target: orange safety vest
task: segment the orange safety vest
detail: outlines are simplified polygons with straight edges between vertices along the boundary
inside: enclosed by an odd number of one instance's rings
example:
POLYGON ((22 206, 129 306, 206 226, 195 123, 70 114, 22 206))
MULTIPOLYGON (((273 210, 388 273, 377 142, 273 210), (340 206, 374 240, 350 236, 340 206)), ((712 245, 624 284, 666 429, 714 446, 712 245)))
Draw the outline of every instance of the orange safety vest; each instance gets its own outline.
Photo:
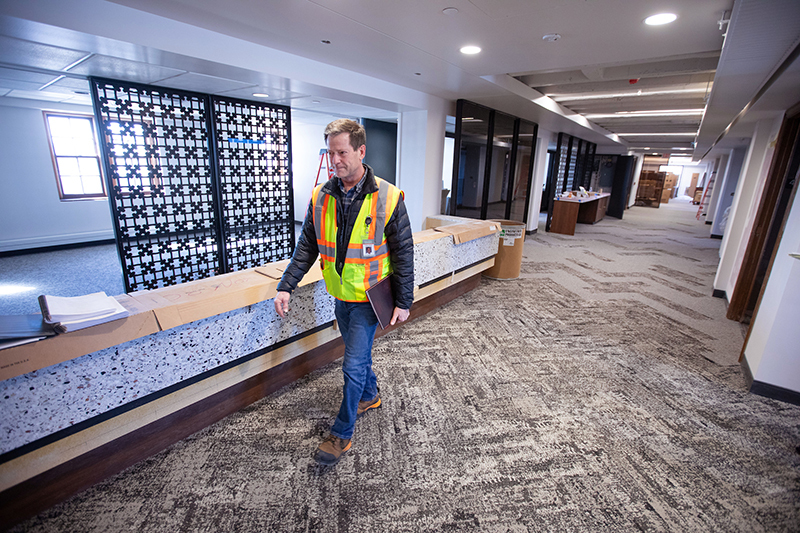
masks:
POLYGON ((315 187, 312 197, 315 229, 323 276, 328 292, 337 299, 346 301, 359 302, 368 301, 365 290, 392 273, 392 267, 384 230, 386 224, 403 196, 403 191, 376 176, 379 191, 365 195, 353 228, 345 257, 344 267, 340 276, 335 267, 337 249, 336 198, 322 191, 324 184, 315 187))

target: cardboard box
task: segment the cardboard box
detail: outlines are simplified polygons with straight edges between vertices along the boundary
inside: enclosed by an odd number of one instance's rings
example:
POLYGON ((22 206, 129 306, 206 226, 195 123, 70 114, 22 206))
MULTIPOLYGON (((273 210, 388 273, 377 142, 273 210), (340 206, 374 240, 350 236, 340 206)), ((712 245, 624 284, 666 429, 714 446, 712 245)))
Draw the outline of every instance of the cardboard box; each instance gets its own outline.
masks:
MULTIPOLYGON (((191 322, 228 312, 274 298, 279 280, 288 262, 284 261, 250 269, 154 290, 133 293, 130 295, 144 306, 153 309, 161 330, 165 330, 191 322)), ((318 267, 313 266, 298 286, 302 286, 322 280, 322 274, 318 267)))
POLYGON ((499 232, 500 228, 497 223, 489 221, 473 220, 474 221, 437 227, 434 230, 453 236, 454 242, 457 245, 489 235, 499 232))
POLYGON ((434 240, 444 238, 448 236, 448 234, 431 229, 429 229, 419 232, 413 234, 413 239, 415 244, 420 243, 428 242, 434 240))
POLYGON ((158 332, 159 326, 154 312, 148 306, 125 295, 115 297, 132 314, 127 317, 52 337, 39 341, 0 350, 0 380, 4 380, 56 364, 158 332))
POLYGON ((494 265, 483 273, 485 276, 496 279, 515 279, 519 277, 521 269, 521 265, 524 248, 525 232, 525 226, 522 222, 507 220, 495 220, 494 222, 500 225, 501 229, 500 239, 498 252, 496 256, 494 265))
POLYGON ((227 312, 273 298, 276 294, 277 280, 263 275, 252 269, 220 275, 209 278, 154 290, 132 293, 131 296, 144 305, 152 307, 162 331, 191 322, 227 312))
POLYGON ((280 280, 287 266, 289 265, 290 261, 289 259, 285 260, 258 267, 255 268, 255 271, 266 276, 276 280, 280 280))

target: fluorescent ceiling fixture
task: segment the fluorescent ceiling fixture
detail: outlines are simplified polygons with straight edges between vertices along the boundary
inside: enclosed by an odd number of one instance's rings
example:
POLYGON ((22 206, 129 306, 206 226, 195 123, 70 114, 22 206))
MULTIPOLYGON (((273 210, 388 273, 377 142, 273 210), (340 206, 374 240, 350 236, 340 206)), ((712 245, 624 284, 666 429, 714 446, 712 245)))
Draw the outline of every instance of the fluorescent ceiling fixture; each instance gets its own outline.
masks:
POLYGON ((4 296, 22 293, 31 291, 36 289, 36 287, 17 285, 0 285, 0 296, 4 296))
POLYGON ((477 46, 471 45, 461 47, 460 52, 467 55, 472 55, 477 54, 481 52, 481 48, 477 46))
POLYGON ((645 111, 627 111, 611 113, 588 113, 584 115, 587 119, 604 118, 624 118, 647 117, 670 116, 698 116, 703 114, 705 110, 699 109, 701 110, 667 110, 645 111))
POLYGON ((656 91, 641 91, 618 93, 602 93, 592 94, 588 93, 582 94, 550 94, 549 97, 556 101, 590 100, 599 99, 606 99, 645 96, 656 96, 670 94, 704 93, 708 90, 705 88, 697 88, 695 89, 676 89, 656 91))
POLYGON ((673 136, 671 137, 680 136, 690 136, 694 137, 696 134, 696 132, 681 133, 661 133, 656 132, 652 133, 617 133, 618 136, 625 137, 636 137, 634 136, 643 137, 652 137, 656 136, 660 137, 665 136, 673 136))
POLYGON ((265 93, 253 93, 252 96, 254 97, 265 98, 269 97, 269 94, 265 93))
POLYGON ((661 25, 671 23, 677 19, 677 15, 672 13, 661 13, 647 17, 644 21, 645 24, 650 25, 661 25))

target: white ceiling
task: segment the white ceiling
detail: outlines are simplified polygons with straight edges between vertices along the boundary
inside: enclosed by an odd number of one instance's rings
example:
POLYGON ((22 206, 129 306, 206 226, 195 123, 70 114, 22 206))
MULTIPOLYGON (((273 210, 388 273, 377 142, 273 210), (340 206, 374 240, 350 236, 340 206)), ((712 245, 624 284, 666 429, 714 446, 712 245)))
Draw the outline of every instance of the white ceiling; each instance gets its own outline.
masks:
MULTIPOLYGON (((416 108, 414 104, 387 91, 353 91, 340 77, 363 76, 365 86, 375 80, 452 101, 463 97, 538 122, 543 129, 562 131, 620 150, 644 144, 663 150, 691 146, 694 137, 616 137, 615 133, 700 131, 697 153, 704 154, 800 40, 800 0, 689 0, 604 0, 547 2, 543 0, 329 0, 78 0, 5 0, 0 6, 0 96, 88 103, 86 76, 93 75, 251 99, 254 92, 269 93, 268 101, 291 106, 295 117, 348 116, 395 120, 400 112, 416 108), (553 102, 543 94, 630 92, 693 87, 698 93, 553 102), (618 111, 701 108, 708 102, 705 116, 627 118, 599 117, 587 120, 575 113, 609 113, 618 111), (663 10, 678 14, 677 22, 661 27, 646 27, 642 19, 663 10), (481 46, 483 53, 467 57, 458 51, 465 43, 481 46), (555 32, 562 38, 546 43, 541 36, 555 32), (718 23, 727 12, 731 26, 718 23), (453 15, 442 12, 447 7, 458 10, 453 15), (722 51, 724 31, 729 33, 722 51)), ((799 69, 796 60, 761 100, 746 113, 718 146, 740 142, 752 133, 752 121, 787 108, 800 98, 799 69)))

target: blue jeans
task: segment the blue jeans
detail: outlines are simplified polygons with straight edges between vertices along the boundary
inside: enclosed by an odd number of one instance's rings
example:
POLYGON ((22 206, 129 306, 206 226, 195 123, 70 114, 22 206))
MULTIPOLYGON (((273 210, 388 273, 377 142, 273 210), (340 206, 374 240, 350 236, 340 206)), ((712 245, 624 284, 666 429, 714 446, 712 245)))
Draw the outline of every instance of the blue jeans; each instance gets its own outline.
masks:
POLYGON ((378 323, 376 315, 368 302, 347 302, 335 300, 335 314, 345 345, 343 368, 344 381, 343 392, 343 400, 337 417, 331 429, 331 434, 343 439, 351 439, 353 432, 357 414, 358 402, 362 400, 371 400, 378 394, 376 377, 372 369, 372 346, 378 323))

